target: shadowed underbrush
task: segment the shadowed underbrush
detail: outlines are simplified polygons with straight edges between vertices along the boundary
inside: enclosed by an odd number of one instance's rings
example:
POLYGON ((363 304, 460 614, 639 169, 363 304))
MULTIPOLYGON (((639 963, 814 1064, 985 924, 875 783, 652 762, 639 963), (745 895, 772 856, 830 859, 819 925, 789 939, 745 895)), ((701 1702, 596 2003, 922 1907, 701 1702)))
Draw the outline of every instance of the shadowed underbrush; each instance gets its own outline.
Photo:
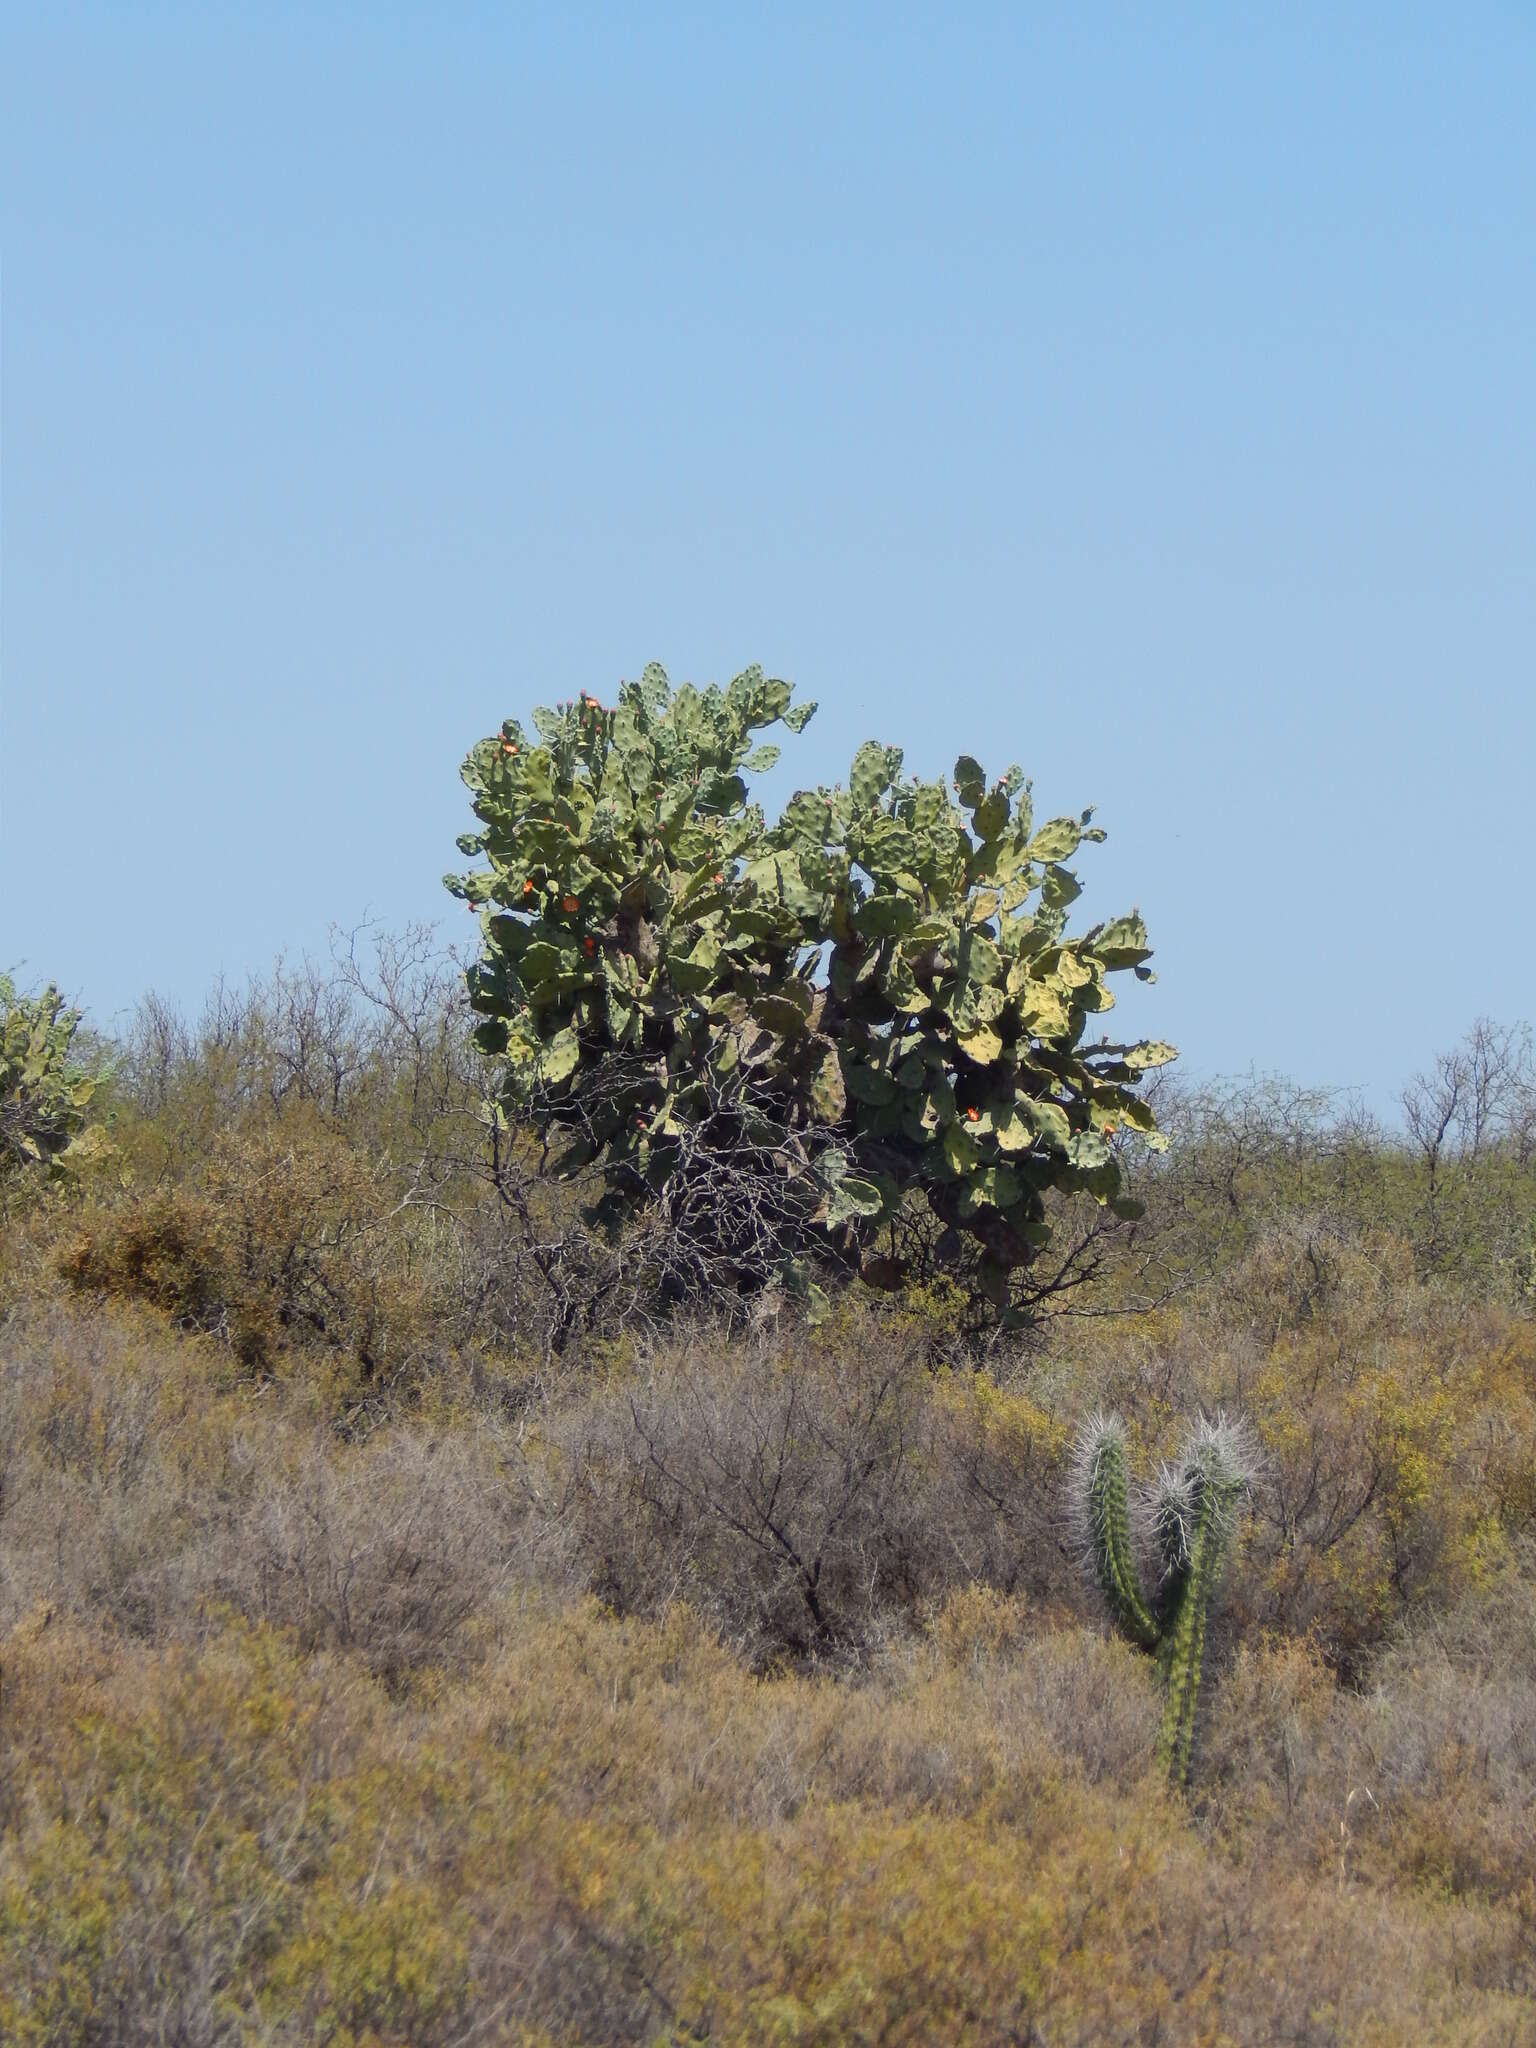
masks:
POLYGON ((1400 1156, 1373 1179, 1344 1142, 1265 1150, 1246 1123, 1221 1178, 1214 1123, 1148 1188, 1150 1236, 1129 1231, 1068 1317, 977 1360, 942 1299, 846 1295, 818 1330, 791 1313, 664 1324, 572 1226, 571 1196, 476 1155, 473 1081, 410 975, 394 972, 378 1041, 352 1045, 313 985, 291 976, 182 1043, 169 1016, 142 1035, 103 1150, 75 1181, 7 1207, 0 1272, 0 2039, 22 2043, 756 2043, 1520 2043, 1536 2039, 1536 1328, 1525 1311, 1507 1204, 1495 1257, 1468 1253, 1480 1210, 1526 1168, 1513 1150, 1459 1182, 1446 1162, 1426 1238, 1400 1156), (1083 1573, 1064 1493, 1077 1432, 1102 1407, 1122 1416, 1134 1469, 1155 1470, 1198 1414, 1241 1413, 1257 1446, 1257 1480, 1214 1622, 1189 1796, 1171 1793, 1156 1763, 1160 1703, 1154 1665, 1108 1633, 1083 1573))

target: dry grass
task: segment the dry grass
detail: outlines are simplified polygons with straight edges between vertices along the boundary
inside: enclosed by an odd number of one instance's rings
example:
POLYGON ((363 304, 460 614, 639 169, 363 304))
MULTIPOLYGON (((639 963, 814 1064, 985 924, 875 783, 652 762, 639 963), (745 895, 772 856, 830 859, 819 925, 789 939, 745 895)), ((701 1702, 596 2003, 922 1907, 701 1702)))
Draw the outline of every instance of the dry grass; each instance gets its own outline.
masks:
POLYGON ((1024 1656, 912 1650, 853 1685, 829 1679, 752 1680, 686 1608, 650 1625, 577 1609, 525 1612, 518 1634, 470 1676, 425 1701, 394 1702, 346 1656, 298 1653, 268 1632, 228 1626, 199 1650, 113 1645, 34 1616, 8 1636, 4 1769, 9 1808, 0 1876, 0 1936, 9 1959, 0 2022, 16 2041, 341 2040, 436 2044, 490 2035, 527 2041, 1094 2042, 1487 2042, 1532 2039, 1528 1912, 1372 1882, 1297 1836, 1236 1861, 1189 1824, 1150 1772, 1153 1715, 1103 1714, 1107 1691, 1137 1692, 1131 1654, 1073 1630, 1040 1634, 1024 1656), (1097 1753, 1106 1729, 1119 1761, 1095 1778, 1059 1740, 1065 1725, 1097 1753))
MULTIPOLYGON (((379 1060, 311 976, 206 1027, 201 1051, 147 1039, 111 1157, 78 1196, 12 1208, 0 1247, 0 2041, 33 2044, 663 2044, 1351 2044, 1536 2042, 1536 1326, 1485 1291, 1452 1293, 1405 1237, 1293 1201, 1245 1206, 1238 1246, 1203 1287, 1153 1314, 1074 1326, 971 1371, 940 1311, 843 1302, 828 1327, 597 1338, 563 1212, 510 1205, 440 1134, 478 1129, 471 1078, 408 959, 386 993, 379 1060), (1174 1798, 1156 1775, 1156 1672, 1107 1632, 1072 1551, 1062 1493, 1076 1429, 1100 1403, 1119 1409, 1143 1471, 1205 1410, 1240 1410, 1263 1449, 1253 1508, 1218 1612, 1190 1797, 1174 1798)), ((1204 1191, 1158 1183, 1155 1199, 1225 1214, 1253 1167, 1204 1191)))
MULTIPOLYGON (((1536 2041, 1536 1755, 1528 1693, 1536 1652, 1536 1567, 1519 1487, 1467 1518, 1450 1479, 1528 1459, 1529 1352, 1507 1322, 1450 1323, 1419 1297, 1388 1321, 1344 1297, 1313 1330, 1315 1371, 1283 1378, 1303 1418, 1256 1388, 1294 1340, 1239 1317, 1149 1325, 1070 1360, 1020 1359, 1009 1382, 925 1367, 932 1334, 853 1318, 816 1342, 792 1331, 725 1348, 706 1331, 578 1367, 510 1403, 484 1372, 452 1374, 363 1442, 338 1431, 326 1350, 254 1380, 217 1335, 176 1334, 154 1310, 46 1301, 12 1312, 0 1332, 0 2034, 24 2044, 609 2042, 1496 2043, 1536 2041), (1262 1519, 1236 1577, 1190 1801, 1170 1796, 1152 1763, 1159 1706, 1149 1664, 1103 1631, 1062 1543, 1058 1484, 1077 1402, 1116 1392, 1148 1446, 1239 1368, 1286 1480, 1286 1428, 1365 1385, 1376 1417, 1384 1373, 1412 1404, 1442 1387, 1456 1407, 1415 1499, 1443 1520, 1346 1681, 1315 1601, 1288 1624, 1262 1519)), ((1335 1450, 1343 1485, 1378 1441, 1365 1422, 1335 1450)), ((1310 1573, 1341 1549, 1314 1542, 1310 1573)))
POLYGON ((113 1311, 84 1314, 57 1306, 12 1317, 0 1332, 0 1532, 0 1627, 41 1608, 86 1626, 154 1643, 201 1641, 227 1612, 287 1630, 303 1652, 324 1646, 356 1652, 367 1669, 393 1683, 428 1664, 454 1660, 492 1611, 516 1559, 537 1555, 498 1456, 495 1428, 422 1424, 353 1444, 338 1439, 315 1388, 227 1385, 224 1353, 208 1340, 169 1340, 149 1317, 113 1311))

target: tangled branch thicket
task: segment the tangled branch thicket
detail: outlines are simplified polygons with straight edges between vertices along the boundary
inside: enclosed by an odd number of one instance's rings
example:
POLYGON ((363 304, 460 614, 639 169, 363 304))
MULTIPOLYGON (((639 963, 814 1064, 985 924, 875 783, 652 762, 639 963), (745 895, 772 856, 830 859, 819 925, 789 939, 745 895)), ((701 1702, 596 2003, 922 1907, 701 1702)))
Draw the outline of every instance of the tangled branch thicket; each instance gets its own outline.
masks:
POLYGON ((1418 1119, 1384 1130, 1351 1104, 1266 1081, 1160 1092, 1168 1154, 1126 1157, 1140 1219, 1062 1198, 1030 1328, 1001 1335, 926 1244, 943 1220, 916 1214, 853 1256, 819 1323, 756 1284, 805 1226, 794 1124, 728 1092, 663 1202, 610 1237, 583 1216, 607 1184, 557 1176, 537 1131, 508 1116, 470 1036, 455 962, 421 933, 339 936, 333 957, 218 991, 200 1020, 148 1002, 88 1113, 101 1138, 66 1182, 31 1173, 8 1185, 0 1280, 0 2038, 19 2043, 381 2043, 920 2042, 1501 2043, 1535 2040, 1536 1751, 1527 1697, 1536 1641, 1536 1195, 1521 1037, 1485 1029, 1433 1069, 1418 1119), (1242 1414, 1256 1448, 1220 1584, 1200 1609, 1204 1677, 1176 1721, 1177 1795, 1159 1758, 1159 1673, 1108 1627, 1067 1514, 1075 1445, 1097 1412, 1119 1416, 1128 1470, 1152 1475, 1218 1413, 1242 1414))

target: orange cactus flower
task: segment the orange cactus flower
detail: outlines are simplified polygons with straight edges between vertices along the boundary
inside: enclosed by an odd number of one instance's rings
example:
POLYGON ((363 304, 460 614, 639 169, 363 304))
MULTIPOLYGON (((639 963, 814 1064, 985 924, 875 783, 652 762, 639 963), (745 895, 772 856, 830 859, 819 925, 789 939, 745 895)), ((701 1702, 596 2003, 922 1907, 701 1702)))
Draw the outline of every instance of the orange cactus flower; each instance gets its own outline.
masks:
POLYGON ((723 872, 715 872, 713 880, 717 886, 723 883, 723 872))
POLYGON ((568 914, 573 914, 579 910, 579 899, 573 895, 566 895, 562 900, 562 910, 568 914))
POLYGON ((534 888, 534 884, 532 880, 525 880, 523 887, 523 892, 524 896, 533 894, 534 888))
POLYGON ((1113 1122, 1106 1122, 1102 1127, 1105 1135, 1114 1135, 1117 1129, 1117 1125, 1113 1122))
POLYGON ((980 1120, 980 1112, 978 1108, 971 1106, 966 1109, 966 1115, 969 1120, 974 1122, 980 1120))

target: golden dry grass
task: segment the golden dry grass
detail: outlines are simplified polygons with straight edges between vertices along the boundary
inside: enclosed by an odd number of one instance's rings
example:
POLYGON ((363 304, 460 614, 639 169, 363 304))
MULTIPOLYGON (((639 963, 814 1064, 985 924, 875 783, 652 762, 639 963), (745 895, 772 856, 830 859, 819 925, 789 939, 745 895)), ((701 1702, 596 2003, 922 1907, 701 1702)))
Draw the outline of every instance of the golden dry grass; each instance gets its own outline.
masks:
MULTIPOLYGON (((511 1414, 464 1378, 361 1444, 336 1433, 324 1372, 252 1381, 218 1338, 173 1333, 155 1312, 51 1303, 11 1314, 0 1341, 4 1460, 0 1515, 0 2037, 19 2042, 878 2042, 1504 2042, 1536 2039, 1536 1747, 1527 1702, 1536 1645, 1536 1570, 1521 1528, 1472 1541, 1455 1500, 1357 1685, 1341 1685, 1316 1632, 1250 1623, 1274 1569, 1260 1538, 1242 1565, 1189 1801, 1157 1781, 1151 1671, 1093 1620, 1052 1524, 1054 1469, 1068 1431, 1048 1389, 932 1375, 899 1347, 783 1337, 722 1352, 705 1334, 603 1369, 511 1414), (755 1429, 793 1387, 808 1419, 788 1528, 825 1533, 853 1437, 886 1459, 825 1579, 835 1630, 817 1657, 795 1641, 796 1576, 710 1505, 750 1472, 755 1429), (864 1424, 872 1371, 894 1383, 903 1429, 864 1424), (655 1444, 683 1488, 652 1485, 655 1444)), ((1530 1372, 1519 1330, 1446 1363, 1475 1446, 1480 1403, 1530 1372)), ((1175 1331, 1126 1356, 1155 1384, 1175 1331)))
MULTIPOLYGON (((0 2042, 105 2044, 761 2044, 1522 2044, 1536 2036, 1536 1325, 1508 1288, 1448 1282, 1397 1217, 1320 1208, 1243 1181, 1236 1240, 1172 1303, 1128 1318, 1068 1322, 975 1370, 942 1307, 844 1298, 825 1329, 583 1326, 553 1345, 549 1286, 501 1199, 455 1155, 411 1152, 424 1124, 470 1115, 467 1083, 440 1042, 325 1093, 246 1018, 243 1037, 162 1066, 120 1108, 112 1151, 73 1193, 10 1204, 0 1232, 0 2042), (1209 1676, 1188 1796, 1158 1778, 1156 1672, 1109 1633, 1077 1559, 1063 1492, 1076 1430, 1099 1405, 1117 1408, 1144 1470, 1204 1411, 1241 1411, 1263 1453, 1252 1506, 1213 1625, 1209 1676)), ((1182 1256, 1221 1208, 1195 1175, 1158 1196, 1184 1205, 1182 1256)), ((1095 1300, 1121 1306, 1125 1273, 1108 1273, 1095 1300)))

